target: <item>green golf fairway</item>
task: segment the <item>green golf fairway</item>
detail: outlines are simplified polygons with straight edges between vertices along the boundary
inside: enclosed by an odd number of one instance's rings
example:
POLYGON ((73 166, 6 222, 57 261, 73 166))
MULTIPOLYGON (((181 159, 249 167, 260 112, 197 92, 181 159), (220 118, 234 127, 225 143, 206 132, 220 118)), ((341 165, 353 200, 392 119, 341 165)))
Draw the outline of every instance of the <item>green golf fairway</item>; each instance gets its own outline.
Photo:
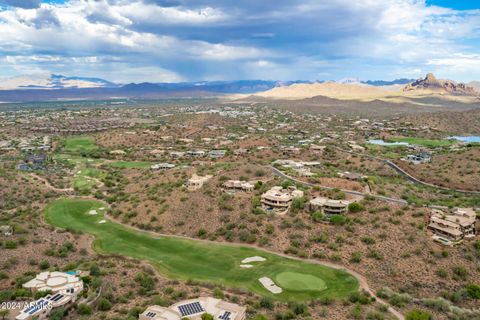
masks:
POLYGON ((335 298, 342 298, 358 290, 358 281, 351 275, 346 272, 317 264, 286 258, 257 249, 238 245, 229 245, 181 238, 170 236, 157 236, 144 232, 138 231, 109 220, 101 225, 99 221, 105 218, 100 207, 107 207, 102 203, 97 201, 78 199, 60 199, 49 205, 46 209, 46 218, 47 222, 57 227, 66 228, 91 234, 95 236, 94 249, 101 253, 117 254, 148 261, 167 277, 175 279, 203 281, 233 287, 246 289, 262 295, 285 301, 289 300, 302 301, 324 296, 335 298), (265 289, 257 279, 266 276, 276 280, 278 274, 285 282, 286 286, 281 294, 274 295, 265 289), (267 261, 256 263, 253 268, 247 269, 240 268, 241 260, 253 256, 263 256, 267 261), (308 290, 302 291, 288 278, 300 278, 307 282, 316 283, 313 288, 310 284, 308 290), (94 215, 87 214, 92 209, 97 209, 98 214, 94 215))
POLYGON ((133 161, 115 161, 117 162, 112 162, 108 164, 111 166, 117 168, 128 168, 141 169, 150 168, 153 163, 149 162, 143 162, 137 161, 139 162, 133 161))
POLYGON ((75 137, 70 137, 66 139, 65 144, 65 151, 68 152, 72 152, 74 153, 83 151, 87 152, 96 149, 95 143, 93 138, 92 137, 84 136, 77 136, 75 137))
POLYGON ((294 272, 282 272, 275 277, 276 283, 282 288, 294 291, 321 291, 327 288, 325 281, 315 276, 309 274, 305 274, 294 272))

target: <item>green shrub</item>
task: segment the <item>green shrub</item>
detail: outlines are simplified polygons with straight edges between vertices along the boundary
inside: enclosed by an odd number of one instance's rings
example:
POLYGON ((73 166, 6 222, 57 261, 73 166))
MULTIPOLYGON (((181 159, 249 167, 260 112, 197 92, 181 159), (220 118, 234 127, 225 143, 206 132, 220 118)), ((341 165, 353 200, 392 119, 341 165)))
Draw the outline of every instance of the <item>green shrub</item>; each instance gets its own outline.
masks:
POLYGON ((312 220, 316 222, 320 222, 324 220, 324 216, 322 212, 318 211, 316 211, 311 214, 311 216, 312 220))
POLYGON ((112 306, 111 302, 107 299, 102 297, 99 301, 97 306, 98 310, 102 311, 106 311, 110 310, 112 306))
POLYGON ((203 315, 202 313, 201 320, 214 320, 214 318, 211 314, 205 313, 203 315))
POLYGON ((43 260, 39 263, 39 267, 41 270, 45 270, 49 268, 50 266, 49 262, 47 260, 43 260))
POLYGON ((469 284, 466 288, 468 296, 473 299, 477 299, 476 300, 480 299, 480 286, 475 284, 469 284))
POLYGON ((7 249, 16 249, 17 247, 17 242, 13 240, 8 240, 4 242, 4 248, 7 249))
POLYGON ((268 309, 272 310, 273 309, 275 305, 273 300, 271 298, 267 297, 262 297, 259 303, 261 308, 268 309))
POLYGON ((348 204, 348 211, 352 213, 357 213, 365 210, 365 207, 359 203, 355 202, 348 204))
POLYGON ((77 308, 78 314, 83 315, 91 315, 92 313, 92 311, 91 307, 85 304, 82 304, 78 305, 78 310, 77 308))
POLYGON ((431 320, 432 318, 432 317, 428 312, 417 310, 413 310, 407 313, 405 319, 408 320, 431 320))
POLYGON ((347 219, 346 218, 345 216, 338 214, 331 216, 330 219, 329 219, 332 224, 337 225, 343 225, 345 224, 347 219))

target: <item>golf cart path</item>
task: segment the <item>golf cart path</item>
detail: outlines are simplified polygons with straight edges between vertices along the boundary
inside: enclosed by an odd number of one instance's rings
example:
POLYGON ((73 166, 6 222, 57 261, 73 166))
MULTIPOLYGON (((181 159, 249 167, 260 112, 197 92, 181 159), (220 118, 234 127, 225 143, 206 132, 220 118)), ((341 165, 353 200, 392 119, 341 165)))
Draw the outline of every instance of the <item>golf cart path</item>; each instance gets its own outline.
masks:
POLYGON ((38 180, 43 183, 46 187, 54 191, 62 193, 70 193, 74 192, 74 189, 72 188, 58 188, 54 186, 46 179, 34 173, 30 173, 30 177, 34 178, 34 180, 38 180))
MULTIPOLYGON (((366 278, 359 273, 347 267, 326 261, 321 261, 296 257, 257 246, 258 245, 213 241, 205 239, 200 239, 182 235, 167 234, 144 230, 130 225, 125 225, 106 213, 103 214, 105 218, 120 224, 125 227, 136 231, 148 234, 154 237, 171 237, 195 241, 212 244, 217 244, 235 247, 248 247, 271 254, 289 259, 311 263, 332 268, 338 270, 344 271, 356 278, 359 284, 359 288, 374 297, 378 303, 387 306, 389 312, 400 320, 405 320, 404 315, 395 309, 386 301, 378 297, 374 291, 370 287, 366 278)), ((104 204, 109 207, 107 203, 104 204)))

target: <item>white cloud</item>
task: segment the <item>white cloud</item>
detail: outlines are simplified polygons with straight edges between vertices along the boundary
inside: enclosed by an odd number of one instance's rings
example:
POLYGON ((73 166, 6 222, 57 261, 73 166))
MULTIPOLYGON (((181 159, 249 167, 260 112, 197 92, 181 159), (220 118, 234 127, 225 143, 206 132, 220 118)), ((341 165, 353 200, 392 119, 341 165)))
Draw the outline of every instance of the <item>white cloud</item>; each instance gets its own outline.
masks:
POLYGON ((99 72, 105 72, 121 63, 123 67, 139 74, 156 67, 161 78, 206 78, 211 78, 221 70, 227 73, 224 77, 243 78, 255 77, 305 79, 345 72, 337 77, 354 76, 365 78, 364 74, 373 74, 375 66, 382 66, 383 70, 375 70, 376 74, 403 74, 398 70, 425 70, 429 67, 444 68, 449 64, 452 69, 459 70, 462 65, 471 66, 479 78, 480 72, 475 59, 468 55, 478 55, 480 46, 473 41, 480 38, 480 10, 462 11, 426 5, 424 0, 334 0, 330 1, 304 0, 255 1, 251 0, 235 1, 192 0, 168 1, 169 5, 161 6, 162 1, 146 0, 71 0, 61 4, 42 4, 38 7, 18 8, 12 7, 0 12, 0 56, 9 57, 3 64, 10 64, 6 72, 23 68, 37 69, 60 68, 73 64, 99 72))
POLYGON ((221 11, 221 10, 210 7, 206 7, 194 10, 180 7, 162 7, 151 4, 145 4, 141 2, 133 2, 125 5, 121 5, 112 10, 119 15, 126 17, 133 21, 137 21, 145 23, 156 24, 172 24, 193 25, 197 25, 220 22, 228 19, 228 15, 221 11))
POLYGON ((480 70, 480 55, 469 55, 458 53, 450 57, 446 58, 429 59, 426 64, 429 65, 439 67, 451 68, 458 71, 480 70))

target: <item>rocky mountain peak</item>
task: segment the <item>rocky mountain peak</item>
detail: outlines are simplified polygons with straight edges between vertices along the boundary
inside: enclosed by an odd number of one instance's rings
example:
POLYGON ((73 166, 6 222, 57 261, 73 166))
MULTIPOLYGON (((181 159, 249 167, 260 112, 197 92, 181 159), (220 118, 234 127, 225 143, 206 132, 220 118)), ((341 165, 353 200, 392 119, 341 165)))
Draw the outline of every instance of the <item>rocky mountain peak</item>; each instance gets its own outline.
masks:
POLYGON ((439 91, 452 94, 467 95, 478 95, 479 93, 475 91, 475 89, 463 83, 458 83, 454 81, 450 80, 440 80, 435 77, 432 73, 428 73, 425 78, 421 78, 405 86, 403 90, 404 92, 420 90, 430 90, 439 91))

